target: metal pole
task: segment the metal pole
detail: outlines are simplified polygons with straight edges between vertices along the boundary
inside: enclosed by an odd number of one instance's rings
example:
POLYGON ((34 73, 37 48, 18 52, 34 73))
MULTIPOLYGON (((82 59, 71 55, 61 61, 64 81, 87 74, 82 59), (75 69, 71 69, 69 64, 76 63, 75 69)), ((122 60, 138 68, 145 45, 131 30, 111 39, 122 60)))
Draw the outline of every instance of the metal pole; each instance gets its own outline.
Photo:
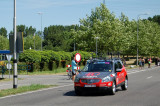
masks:
POLYGON ((138 37, 139 29, 139 17, 142 15, 148 15, 148 13, 144 13, 146 14, 139 14, 137 17, 137 64, 136 64, 138 67, 138 60, 139 50, 138 45, 138 41, 139 35, 138 37))
MULTIPOLYGON (((75 50, 75 34, 74 36, 74 52, 75 50)), ((75 24, 74 26, 74 31, 75 29, 75 24)))
POLYGON ((137 67, 138 65, 138 38, 139 26, 139 17, 138 19, 139 15, 138 14, 137 21, 137 67))
POLYGON ((42 36, 43 36, 42 31, 42 12, 41 14, 41 52, 42 50, 42 41, 43 37, 42 36))
POLYGON ((105 4, 105 0, 103 0, 103 4, 105 4))
POLYGON ((97 56, 97 39, 100 37, 95 37, 96 41, 96 58, 97 56))
POLYGON ((44 13, 41 12, 36 13, 40 15, 41 15, 41 52, 42 50, 42 34, 43 36, 42 31, 42 14, 44 13))
POLYGON ((14 53, 13 54, 14 58, 13 63, 14 63, 13 67, 14 65, 13 70, 14 71, 13 78, 13 88, 17 88, 18 84, 18 80, 17 69, 17 56, 16 58, 17 54, 16 51, 17 53, 16 48, 17 37, 16 26, 16 0, 14 0, 14 53))
POLYGON ((97 56, 97 37, 96 39, 96 58, 97 56))
POLYGON ((35 49, 35 33, 34 35, 34 51, 35 49))

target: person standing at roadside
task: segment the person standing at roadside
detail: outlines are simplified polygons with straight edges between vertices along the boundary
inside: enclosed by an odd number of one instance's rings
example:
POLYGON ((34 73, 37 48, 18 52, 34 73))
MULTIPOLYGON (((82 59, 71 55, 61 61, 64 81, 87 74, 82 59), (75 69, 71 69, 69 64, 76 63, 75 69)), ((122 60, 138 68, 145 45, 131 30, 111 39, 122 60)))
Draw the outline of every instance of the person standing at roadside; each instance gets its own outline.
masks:
POLYGON ((142 58, 142 68, 144 68, 145 60, 146 59, 142 58))
POLYGON ((75 57, 73 57, 73 59, 71 63, 72 69, 72 81, 76 80, 75 79, 77 67, 77 65, 75 61, 75 57))
POLYGON ((140 57, 139 62, 139 69, 142 69, 142 59, 140 57))
POLYGON ((151 66, 151 63, 152 61, 150 57, 148 60, 148 68, 152 67, 151 66))

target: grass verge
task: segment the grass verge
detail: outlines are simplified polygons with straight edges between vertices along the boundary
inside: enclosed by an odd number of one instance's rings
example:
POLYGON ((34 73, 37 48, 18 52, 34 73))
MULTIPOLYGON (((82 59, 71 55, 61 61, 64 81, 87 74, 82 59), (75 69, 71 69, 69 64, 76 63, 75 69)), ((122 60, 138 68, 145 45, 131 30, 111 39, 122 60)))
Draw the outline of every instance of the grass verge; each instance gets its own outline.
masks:
POLYGON ((52 87, 57 85, 43 85, 37 84, 33 84, 29 86, 23 86, 19 87, 16 89, 8 89, 0 90, 0 97, 9 96, 7 95, 12 95, 20 93, 24 93, 25 92, 38 90, 43 88, 47 88, 52 87))

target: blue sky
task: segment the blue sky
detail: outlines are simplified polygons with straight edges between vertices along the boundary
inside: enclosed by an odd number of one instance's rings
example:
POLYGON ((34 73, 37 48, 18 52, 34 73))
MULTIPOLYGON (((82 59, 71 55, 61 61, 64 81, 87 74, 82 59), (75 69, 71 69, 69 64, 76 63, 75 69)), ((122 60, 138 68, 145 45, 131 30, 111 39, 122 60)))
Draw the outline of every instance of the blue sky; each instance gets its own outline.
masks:
MULTIPOLYGON (((103 0, 16 0, 17 4, 17 25, 21 25, 22 24, 28 26, 32 26, 39 30, 41 29, 41 16, 36 13, 41 12, 43 13, 42 18, 42 28, 47 27, 51 25, 66 25, 79 24, 79 19, 86 18, 87 13, 89 16, 91 12, 91 9, 95 9, 95 7, 99 7, 103 0)), ((116 15, 116 17, 119 17, 122 11, 126 16, 128 16, 130 20, 135 19, 136 21, 138 14, 149 13, 149 15, 145 16, 141 16, 141 19, 145 18, 152 17, 155 15, 160 15, 160 0, 105 0, 106 5, 108 9, 116 15)), ((0 28, 3 27, 7 28, 8 34, 13 28, 13 4, 14 0, 0 0, 0 28)))

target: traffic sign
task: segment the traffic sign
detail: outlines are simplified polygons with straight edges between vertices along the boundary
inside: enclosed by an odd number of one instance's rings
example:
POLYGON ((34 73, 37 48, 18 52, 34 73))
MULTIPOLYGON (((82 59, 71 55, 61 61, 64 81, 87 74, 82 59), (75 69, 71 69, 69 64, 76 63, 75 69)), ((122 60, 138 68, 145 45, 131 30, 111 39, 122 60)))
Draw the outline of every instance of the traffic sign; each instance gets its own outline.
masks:
POLYGON ((6 54, 7 59, 10 63, 10 61, 12 57, 12 55, 6 54))
POLYGON ((7 65, 7 69, 11 69, 12 67, 11 63, 7 63, 6 67, 7 65))
POLYGON ((81 60, 81 55, 78 53, 76 53, 75 57, 75 61, 78 62, 82 61, 81 60))

